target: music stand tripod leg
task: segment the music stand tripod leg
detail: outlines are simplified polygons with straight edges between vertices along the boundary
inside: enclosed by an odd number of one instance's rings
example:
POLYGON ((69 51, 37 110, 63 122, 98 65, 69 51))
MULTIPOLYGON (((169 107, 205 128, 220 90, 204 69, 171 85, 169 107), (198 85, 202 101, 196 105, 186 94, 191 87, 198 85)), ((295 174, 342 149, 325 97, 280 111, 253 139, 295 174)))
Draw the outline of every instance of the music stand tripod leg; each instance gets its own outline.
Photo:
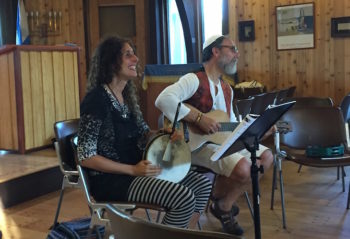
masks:
POLYGON ((255 238, 256 239, 260 239, 261 237, 260 216, 260 207, 259 209, 260 199, 259 184, 258 180, 259 176, 259 172, 263 174, 263 166, 258 167, 257 162, 256 150, 258 149, 259 145, 257 137, 254 137, 254 143, 251 147, 247 142, 243 141, 246 148, 251 154, 251 159, 252 163, 251 168, 251 178, 252 182, 253 198, 254 218, 255 238))

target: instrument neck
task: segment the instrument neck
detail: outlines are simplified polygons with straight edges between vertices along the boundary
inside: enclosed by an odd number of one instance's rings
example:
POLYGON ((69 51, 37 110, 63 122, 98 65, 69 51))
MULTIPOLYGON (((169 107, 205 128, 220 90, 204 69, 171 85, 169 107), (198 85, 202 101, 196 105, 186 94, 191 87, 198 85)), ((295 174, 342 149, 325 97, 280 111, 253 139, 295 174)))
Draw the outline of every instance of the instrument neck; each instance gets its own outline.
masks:
POLYGON ((226 122, 220 122, 221 128, 220 127, 219 132, 230 131, 232 132, 237 126, 240 123, 226 122))

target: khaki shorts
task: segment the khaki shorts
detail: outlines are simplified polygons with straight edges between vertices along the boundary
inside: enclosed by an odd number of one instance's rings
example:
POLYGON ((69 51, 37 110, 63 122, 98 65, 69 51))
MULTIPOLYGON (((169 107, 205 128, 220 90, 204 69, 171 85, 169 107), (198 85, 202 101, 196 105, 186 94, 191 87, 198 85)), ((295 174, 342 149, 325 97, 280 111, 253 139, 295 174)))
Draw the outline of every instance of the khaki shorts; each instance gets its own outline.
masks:
MULTIPOLYGON (((220 175, 225 175, 223 176, 229 177, 234 168, 239 161, 244 157, 251 163, 250 157, 250 153, 246 148, 238 152, 216 161, 210 160, 210 156, 215 152, 219 145, 211 144, 206 144, 199 149, 193 152, 192 153, 192 164, 197 165, 208 168, 220 175)), ((256 151, 256 155, 259 157, 264 151, 270 149, 262 145, 259 145, 259 150, 256 151)))

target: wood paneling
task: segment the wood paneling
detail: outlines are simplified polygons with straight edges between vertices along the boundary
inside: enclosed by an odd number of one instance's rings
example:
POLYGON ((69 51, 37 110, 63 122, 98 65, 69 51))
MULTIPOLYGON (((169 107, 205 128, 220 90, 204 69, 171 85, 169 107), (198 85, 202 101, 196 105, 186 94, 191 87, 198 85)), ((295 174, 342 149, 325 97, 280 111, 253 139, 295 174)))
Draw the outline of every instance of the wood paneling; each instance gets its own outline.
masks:
POLYGON ((344 96, 350 92, 350 38, 331 38, 330 22, 332 17, 350 16, 350 1, 346 0, 340 0, 336 1, 330 0, 253 0, 229 0, 229 23, 230 35, 235 41, 239 47, 240 53, 239 68, 238 66, 240 80, 248 81, 256 80, 264 84, 270 90, 286 88, 293 85, 297 86, 296 95, 301 96, 309 96, 332 97, 338 105, 344 96), (316 45, 314 49, 276 51, 276 15, 275 6, 314 2, 315 12, 315 37, 316 45), (238 42, 238 21, 255 20, 255 34, 256 38, 254 42, 238 42))
POLYGON ((79 96, 77 71, 77 64, 74 64, 74 60, 77 60, 77 52, 69 51, 67 52, 49 51, 44 52, 31 51, 27 52, 21 52, 21 56, 22 62, 21 66, 22 70, 22 78, 23 90, 23 100, 24 117, 25 131, 25 149, 35 148, 50 144, 51 140, 54 136, 53 129, 54 122, 61 120, 75 118, 79 117, 79 107, 77 107, 76 101, 79 96))
POLYGON ((13 52, 8 52, 0 56, 0 119, 0 145, 6 148, 18 148, 17 127, 16 121, 17 123, 16 107, 15 88, 14 65, 14 56, 13 52))
POLYGON ((78 48, 66 47, 22 46, 14 47, 10 46, 5 48, 13 51, 0 51, 0 149, 13 150, 23 152, 51 144, 51 139, 54 138, 53 126, 54 122, 67 119, 76 118, 80 116, 79 107, 78 58, 78 48))

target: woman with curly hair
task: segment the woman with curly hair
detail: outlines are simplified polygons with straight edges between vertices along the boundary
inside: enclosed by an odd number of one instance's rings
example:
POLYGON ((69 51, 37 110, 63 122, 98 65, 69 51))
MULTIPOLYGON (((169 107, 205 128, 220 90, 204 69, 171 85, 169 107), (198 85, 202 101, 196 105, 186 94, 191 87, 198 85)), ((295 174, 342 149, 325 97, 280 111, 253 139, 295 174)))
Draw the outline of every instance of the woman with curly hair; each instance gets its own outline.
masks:
MULTIPOLYGON (((153 204, 166 208, 167 212, 161 223, 184 228, 194 224, 198 219, 206 204, 211 191, 211 183, 206 177, 200 174, 190 171, 184 179, 178 183, 173 183, 155 178, 162 170, 147 160, 142 160, 142 155, 147 141, 151 135, 149 127, 144 120, 137 101, 136 89, 133 82, 137 77, 137 70, 138 58, 130 41, 117 37, 109 37, 99 44, 92 59, 88 80, 88 92, 81 105, 81 115, 78 136, 78 158, 82 166, 87 168, 92 196, 98 201, 122 201, 153 204)), ((172 141, 179 139, 180 134, 174 133, 171 137, 172 141)))

